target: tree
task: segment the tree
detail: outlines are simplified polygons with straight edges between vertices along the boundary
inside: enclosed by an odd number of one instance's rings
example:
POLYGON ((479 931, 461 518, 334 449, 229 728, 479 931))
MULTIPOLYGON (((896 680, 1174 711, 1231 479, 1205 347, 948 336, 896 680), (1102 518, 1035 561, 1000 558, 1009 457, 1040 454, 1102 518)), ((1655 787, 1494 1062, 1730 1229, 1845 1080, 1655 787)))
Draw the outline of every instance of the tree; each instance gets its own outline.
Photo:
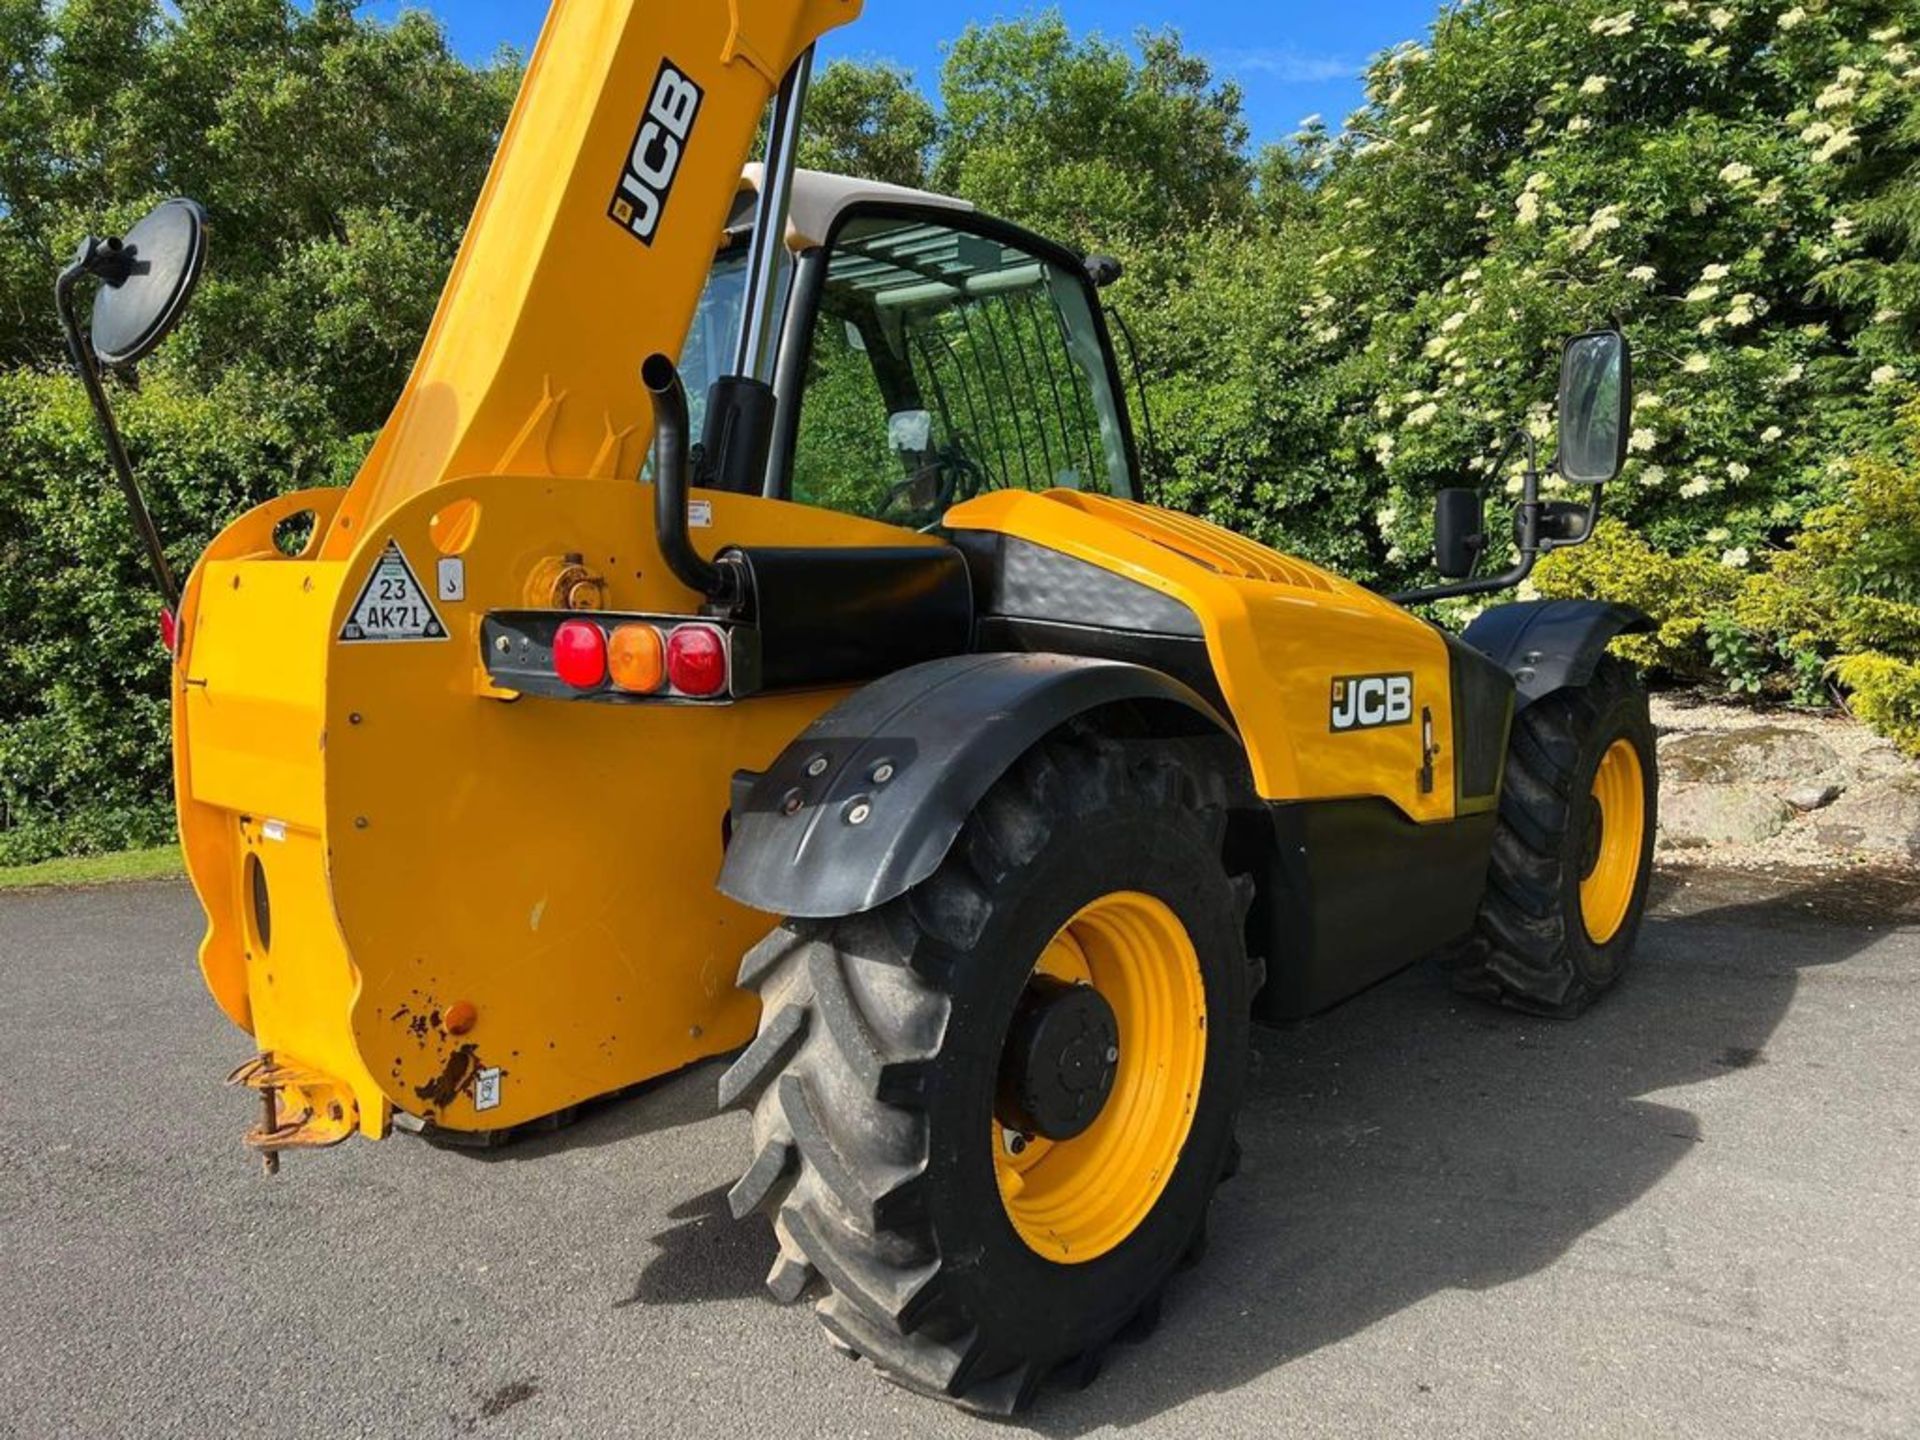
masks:
POLYGON ((938 135, 938 118, 931 104, 915 86, 911 74, 896 65, 835 60, 815 78, 806 109, 800 159, 805 167, 917 188, 927 186, 929 160, 938 135))
POLYGON ((1216 81, 1205 60, 1184 50, 1173 32, 1142 33, 1138 62, 1122 48, 1096 37, 1076 41, 1057 11, 1035 19, 971 26, 952 44, 941 76, 946 125, 934 174, 940 187, 1045 233, 1094 249, 1164 243, 1216 220, 1248 213, 1252 172, 1238 86, 1216 81))

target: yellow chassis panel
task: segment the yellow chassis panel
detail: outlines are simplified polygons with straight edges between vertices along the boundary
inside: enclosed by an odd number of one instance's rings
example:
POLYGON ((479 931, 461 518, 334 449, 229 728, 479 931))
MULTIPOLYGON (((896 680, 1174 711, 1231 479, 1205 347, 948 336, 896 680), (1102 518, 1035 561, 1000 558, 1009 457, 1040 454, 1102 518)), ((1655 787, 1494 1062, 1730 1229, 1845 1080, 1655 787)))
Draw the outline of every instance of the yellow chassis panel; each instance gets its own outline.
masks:
MULTIPOLYGON (((337 494, 285 498, 242 519, 214 547, 189 584, 176 692, 182 828, 192 876, 209 916, 202 968, 223 1009, 268 1052, 337 1079, 357 1103, 362 1133, 383 1134, 391 1106, 457 1130, 506 1128, 739 1046, 753 1033, 755 1001, 733 985, 740 957, 773 923, 714 890, 733 770, 764 765, 844 691, 762 697, 737 706, 612 706, 518 699, 491 692, 480 660, 480 623, 489 610, 521 608, 555 557, 580 552, 583 536, 608 537, 581 558, 605 583, 609 609, 693 614, 697 600, 671 577, 651 540, 651 487, 600 481, 477 476, 403 505, 348 563, 283 558, 270 548, 273 525, 287 514, 337 503, 337 494), (462 501, 479 508, 461 554, 467 598, 436 605, 451 637, 443 641, 344 644, 337 638, 390 536, 429 586, 438 560, 431 518, 462 501), (262 865, 271 901, 271 944, 253 921, 248 856, 262 865), (498 1069, 498 1107, 476 1110, 474 1079, 498 1069), (469 1032, 453 1034, 447 1014, 462 1001, 478 1015, 469 1032)), ((714 494, 714 531, 739 544, 902 544, 899 530, 780 502, 714 494)))
POLYGON ((1456 816, 1450 663, 1440 632, 1382 597, 1317 567, 1273 552, 1202 521, 1127 502, 1062 490, 1041 494, 1001 490, 964 503, 946 515, 949 528, 999 531, 1078 558, 1170 595, 1198 615, 1220 687, 1249 756, 1257 792, 1273 802, 1384 796, 1415 821, 1436 822, 1456 816), (1331 690, 1337 678, 1391 674, 1412 676, 1411 723, 1335 733, 1330 726, 1331 690), (1423 789, 1423 710, 1432 718, 1432 789, 1423 789))

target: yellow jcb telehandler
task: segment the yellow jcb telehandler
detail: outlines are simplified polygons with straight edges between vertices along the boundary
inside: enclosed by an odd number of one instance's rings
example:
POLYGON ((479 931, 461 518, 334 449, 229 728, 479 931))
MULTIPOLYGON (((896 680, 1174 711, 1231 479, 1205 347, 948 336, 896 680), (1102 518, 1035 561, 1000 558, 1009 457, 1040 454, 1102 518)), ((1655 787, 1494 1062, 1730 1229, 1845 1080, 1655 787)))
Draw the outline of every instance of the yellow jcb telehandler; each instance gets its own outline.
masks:
POLYGON ((1214 1186, 1231 1171, 1250 1020, 1308 1015, 1443 947, 1463 988, 1539 1012, 1572 1014, 1618 980, 1640 927, 1654 823, 1655 761, 1643 689, 1606 646, 1643 619, 1609 604, 1503 604, 1452 636, 1407 606, 1514 584, 1544 551, 1585 540, 1623 456, 1632 387, 1625 341, 1601 330, 1566 346, 1556 467, 1592 499, 1548 502, 1532 455, 1509 537, 1469 489, 1439 495, 1439 586, 1392 599, 1142 498, 1141 466, 1098 290, 1116 269, 943 197, 795 170, 796 137, 816 38, 856 17, 860 0, 558 0, 410 383, 350 488, 284 495, 233 522, 177 585, 114 427, 100 375, 147 355, 182 312, 207 245, 198 208, 170 201, 124 239, 89 241, 60 282, 60 311, 169 608, 180 833, 208 925, 199 960, 212 995, 256 1050, 236 1075, 263 1107, 250 1145, 272 1158, 396 1128, 489 1138, 730 1051, 719 1099, 752 1117, 734 1212, 770 1216, 780 1247, 768 1286, 900 1383, 981 1411, 1017 1410, 1050 1373, 1085 1370, 1116 1335, 1151 1323, 1170 1275, 1199 1250, 1214 1186), (745 164, 771 103, 765 162, 745 164), (82 282, 95 292, 88 333, 75 316, 82 282))

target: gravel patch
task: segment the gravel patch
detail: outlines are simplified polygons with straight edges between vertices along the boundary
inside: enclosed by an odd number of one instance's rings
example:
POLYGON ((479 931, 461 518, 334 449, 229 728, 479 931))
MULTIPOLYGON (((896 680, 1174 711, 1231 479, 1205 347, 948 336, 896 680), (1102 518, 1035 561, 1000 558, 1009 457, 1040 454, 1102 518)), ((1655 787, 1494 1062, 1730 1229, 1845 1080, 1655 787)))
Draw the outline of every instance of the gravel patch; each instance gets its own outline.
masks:
POLYGON ((1841 714, 1732 705, 1685 692, 1653 695, 1651 709, 1662 762, 1662 811, 1673 819, 1662 827, 1660 850, 1663 865, 1753 869, 1784 867, 1824 869, 1910 864, 1920 851, 1920 810, 1909 806, 1908 797, 1920 794, 1920 766, 1857 722, 1841 714), (1735 809, 1741 813, 1766 811, 1767 824, 1718 823, 1735 809))

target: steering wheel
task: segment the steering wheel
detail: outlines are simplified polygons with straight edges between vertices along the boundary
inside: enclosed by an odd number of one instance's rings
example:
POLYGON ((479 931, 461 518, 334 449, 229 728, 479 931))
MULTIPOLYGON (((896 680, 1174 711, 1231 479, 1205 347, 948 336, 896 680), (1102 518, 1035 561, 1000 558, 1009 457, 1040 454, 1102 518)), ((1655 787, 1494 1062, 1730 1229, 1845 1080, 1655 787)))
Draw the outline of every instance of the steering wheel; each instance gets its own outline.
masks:
POLYGON ((990 482, 983 468, 965 452, 957 442, 936 448, 931 460, 912 475, 892 485, 874 518, 892 523, 923 528, 938 521, 952 506, 989 488, 990 482), (932 497, 926 496, 929 479, 934 482, 932 497))

